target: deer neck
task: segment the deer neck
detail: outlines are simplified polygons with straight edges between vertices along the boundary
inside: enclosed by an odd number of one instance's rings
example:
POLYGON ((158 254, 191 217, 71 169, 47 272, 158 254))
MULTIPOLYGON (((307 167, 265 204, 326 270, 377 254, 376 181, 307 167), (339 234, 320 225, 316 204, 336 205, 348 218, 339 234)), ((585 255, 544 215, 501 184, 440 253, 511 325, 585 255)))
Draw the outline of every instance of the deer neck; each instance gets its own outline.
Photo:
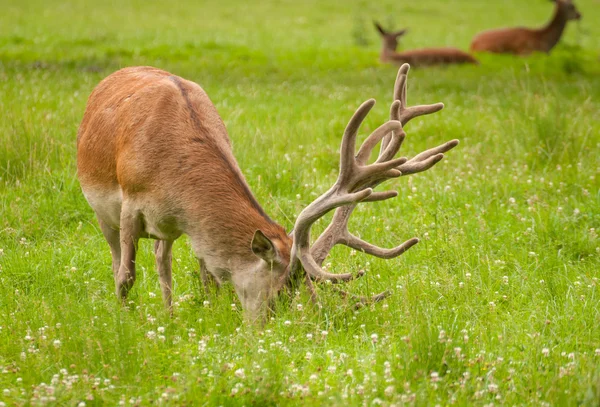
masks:
POLYGON ((392 59, 397 53, 396 49, 389 44, 384 40, 383 42, 382 40, 382 46, 380 54, 380 58, 382 61, 386 61, 392 59))
POLYGON ((189 234, 196 257, 206 259, 209 264, 222 269, 229 269, 237 267, 241 264, 256 263, 257 257, 251 252, 251 243, 254 233, 260 229, 269 237, 285 235, 285 230, 266 214, 251 192, 231 153, 224 151, 218 166, 214 165, 209 168, 200 167, 187 174, 187 179, 196 188, 190 188, 190 197, 185 209, 187 221, 185 234, 189 234), (203 193, 197 191, 209 191, 203 193))
POLYGON ((566 13, 562 10, 559 4, 557 2, 555 9, 553 17, 549 23, 539 31, 542 37, 547 52, 551 50, 559 41, 563 33, 567 23, 567 17, 566 13))

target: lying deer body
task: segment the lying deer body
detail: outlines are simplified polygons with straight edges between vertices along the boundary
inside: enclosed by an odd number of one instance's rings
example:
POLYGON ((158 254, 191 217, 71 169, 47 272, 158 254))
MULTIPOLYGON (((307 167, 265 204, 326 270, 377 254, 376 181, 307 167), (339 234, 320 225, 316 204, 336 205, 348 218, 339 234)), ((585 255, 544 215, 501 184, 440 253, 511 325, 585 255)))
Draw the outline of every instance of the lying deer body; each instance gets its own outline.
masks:
MULTIPOLYGON (((366 139, 355 158, 355 142, 359 126, 374 104, 373 100, 365 101, 352 118, 343 136, 339 177, 332 189, 312 203, 299 215, 292 233, 288 235, 283 228, 268 217, 251 193, 234 157, 225 127, 213 104, 200 86, 164 71, 149 67, 124 68, 104 79, 91 94, 77 137, 78 175, 84 195, 96 214, 102 231, 110 246, 117 294, 123 301, 135 280, 135 260, 138 240, 143 237, 156 239, 155 251, 163 298, 167 307, 171 308, 171 252, 173 241, 183 234, 187 234, 204 273, 210 273, 218 282, 231 281, 249 318, 258 319, 280 289, 293 279, 304 278, 314 296, 313 280, 348 281, 361 275, 327 273, 320 266, 334 244, 341 243, 380 257, 389 258, 397 256, 419 241, 413 238, 395 249, 379 249, 349 234, 346 228, 349 217, 357 203, 391 198, 397 195, 394 191, 373 192, 373 188, 385 180, 426 170, 442 159, 444 153, 458 144, 455 140, 424 152, 411 159, 394 158, 405 136, 401 126, 412 118, 440 110, 443 104, 406 107, 406 75, 409 69, 406 64, 399 70, 390 119, 366 139), (310 226, 317 220, 334 208, 338 208, 331 225, 314 244, 310 247, 310 226), (371 151, 381 140, 382 148, 377 162, 367 165, 371 151)), ((368 299, 357 297, 359 301, 376 301, 388 295, 383 293, 368 299)))
POLYGON ((470 48, 472 52, 476 52, 485 51, 495 53, 506 53, 520 55, 527 55, 536 51, 549 53, 552 49, 559 41, 569 20, 579 20, 581 15, 575 6, 572 0, 554 0, 555 4, 554 16, 546 26, 539 29, 530 29, 522 27, 490 30, 478 34, 473 40, 470 48))
POLYGON ((400 52, 397 51, 398 43, 398 38, 407 33, 406 29, 394 32, 389 32, 383 29, 381 25, 376 22, 373 22, 382 39, 382 48, 380 54, 380 61, 400 64, 407 63, 412 66, 425 66, 455 64, 469 63, 478 65, 478 61, 470 54, 457 48, 447 47, 417 49, 400 52))

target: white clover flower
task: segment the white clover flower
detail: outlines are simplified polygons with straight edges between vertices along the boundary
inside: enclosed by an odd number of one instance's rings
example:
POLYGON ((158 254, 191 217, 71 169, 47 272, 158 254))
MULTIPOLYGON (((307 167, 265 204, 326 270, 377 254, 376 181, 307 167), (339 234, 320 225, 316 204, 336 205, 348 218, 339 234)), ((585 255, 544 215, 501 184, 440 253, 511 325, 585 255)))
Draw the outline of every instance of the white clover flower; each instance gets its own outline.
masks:
POLYGON ((146 337, 151 340, 154 340, 156 337, 156 332, 154 331, 149 331, 146 333, 146 337))
POLYGON ((371 336, 371 339, 372 343, 377 343, 378 341, 378 335, 375 333, 374 332, 371 336))
POLYGON ((492 383, 488 384, 488 391, 493 394, 495 394, 497 393, 499 388, 498 385, 494 384, 495 383, 492 383))
POLYGON ((596 348, 598 349, 595 349, 595 354, 596 356, 600 356, 600 348, 596 348))
POLYGON ((157 330, 159 333, 163 333, 165 332, 165 328, 161 326, 160 325, 157 329, 157 330))
POLYGON ((53 346, 56 348, 60 348, 61 346, 61 341, 57 339, 53 341, 53 346))
POLYGON ((289 326, 291 325, 291 321, 287 320, 285 322, 284 320, 284 324, 285 326, 289 326))
POLYGON ((547 348, 543 348, 542 351, 543 356, 547 357, 548 355, 549 357, 550 352, 551 351, 547 348))
POLYGON ((235 376, 239 378, 243 379, 247 376, 245 376, 245 372, 243 368, 239 368, 241 369, 237 369, 234 373, 235 376))
POLYGON ((438 372, 434 372, 436 371, 432 372, 430 376, 431 380, 431 381, 435 383, 440 381, 440 378, 438 372))

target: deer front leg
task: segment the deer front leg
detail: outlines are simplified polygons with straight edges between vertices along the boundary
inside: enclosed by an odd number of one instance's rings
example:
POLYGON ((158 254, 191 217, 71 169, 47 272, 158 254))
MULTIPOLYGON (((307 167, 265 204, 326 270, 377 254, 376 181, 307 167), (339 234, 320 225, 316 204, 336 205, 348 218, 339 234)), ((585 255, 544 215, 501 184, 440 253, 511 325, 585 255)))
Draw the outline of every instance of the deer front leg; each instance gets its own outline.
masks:
POLYGON ((127 206, 124 201, 120 219, 120 238, 121 260, 118 272, 115 278, 117 296, 124 302, 130 289, 133 287, 136 275, 135 270, 136 251, 142 227, 139 214, 131 210, 128 210, 127 206))
POLYGON ((156 265, 159 277, 162 295, 165 306, 169 311, 172 311, 172 251, 173 241, 163 240, 157 240, 155 244, 155 255, 156 265))

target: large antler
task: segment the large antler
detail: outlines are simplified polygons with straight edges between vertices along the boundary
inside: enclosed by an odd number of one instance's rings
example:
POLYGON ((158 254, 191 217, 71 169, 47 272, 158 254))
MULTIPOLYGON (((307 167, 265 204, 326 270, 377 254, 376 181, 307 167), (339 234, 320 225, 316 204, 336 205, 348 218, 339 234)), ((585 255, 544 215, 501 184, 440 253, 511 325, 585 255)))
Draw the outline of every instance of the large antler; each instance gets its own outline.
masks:
MULTIPOLYGON (((355 145, 358 128, 374 104, 374 100, 370 100, 362 104, 352 117, 347 127, 342 140, 340 166, 340 175, 332 188, 312 203, 299 215, 293 232, 292 265, 292 272, 297 274, 301 264, 307 274, 306 280, 314 300, 316 295, 310 279, 327 280, 336 283, 362 276, 364 272, 360 271, 357 275, 328 273, 320 267, 335 244, 342 244, 378 257, 388 259, 399 256, 419 242, 418 238, 413 238, 392 249, 381 248, 364 241, 350 233, 347 227, 350 216, 358 203, 385 200, 397 196, 397 191, 373 192, 374 188, 386 180, 427 170, 443 159, 443 154, 458 145, 458 140, 453 140, 435 148, 424 151, 411 159, 401 158, 394 159, 406 136, 402 126, 415 117, 436 112, 444 108, 442 103, 409 107, 406 104, 408 63, 400 67, 394 88, 394 100, 391 107, 389 121, 374 131, 364 142, 355 157, 355 145), (310 229, 312 224, 328 212, 337 208, 331 223, 310 248, 310 229), (373 164, 367 165, 372 150, 380 141, 381 147, 378 158, 373 164)), ((380 301, 389 295, 387 291, 369 298, 353 296, 341 290, 337 290, 343 295, 352 297, 358 300, 357 306, 370 302, 380 301)))

